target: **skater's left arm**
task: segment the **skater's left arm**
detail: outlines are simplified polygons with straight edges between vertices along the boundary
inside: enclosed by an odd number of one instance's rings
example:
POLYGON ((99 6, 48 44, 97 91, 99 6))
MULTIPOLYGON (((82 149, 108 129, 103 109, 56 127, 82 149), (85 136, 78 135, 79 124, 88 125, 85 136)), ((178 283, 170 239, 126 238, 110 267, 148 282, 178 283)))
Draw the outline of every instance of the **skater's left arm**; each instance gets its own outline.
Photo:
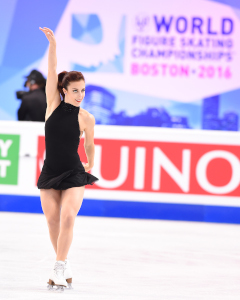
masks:
POLYGON ((87 157, 88 163, 84 165, 85 171, 88 172, 93 167, 94 163, 95 146, 94 145, 94 131, 95 119, 93 115, 89 113, 85 121, 86 126, 85 127, 85 133, 84 144, 85 152, 87 157))

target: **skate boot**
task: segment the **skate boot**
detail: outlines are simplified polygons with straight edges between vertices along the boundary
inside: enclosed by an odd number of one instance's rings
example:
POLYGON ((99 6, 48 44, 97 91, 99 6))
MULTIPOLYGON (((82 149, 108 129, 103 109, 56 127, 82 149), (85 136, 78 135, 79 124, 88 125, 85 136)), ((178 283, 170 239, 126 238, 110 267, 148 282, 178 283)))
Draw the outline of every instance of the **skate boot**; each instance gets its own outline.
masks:
POLYGON ((64 273, 66 266, 65 262, 63 261, 56 261, 54 265, 54 267, 51 273, 48 284, 48 288, 49 290, 53 290, 53 287, 56 286, 56 290, 59 291, 64 291, 64 287, 67 287, 68 285, 64 277, 64 273))
POLYGON ((68 284, 68 287, 66 288, 71 289, 73 288, 72 285, 72 273, 69 261, 68 259, 65 259, 65 268, 64 277, 66 280, 68 284))

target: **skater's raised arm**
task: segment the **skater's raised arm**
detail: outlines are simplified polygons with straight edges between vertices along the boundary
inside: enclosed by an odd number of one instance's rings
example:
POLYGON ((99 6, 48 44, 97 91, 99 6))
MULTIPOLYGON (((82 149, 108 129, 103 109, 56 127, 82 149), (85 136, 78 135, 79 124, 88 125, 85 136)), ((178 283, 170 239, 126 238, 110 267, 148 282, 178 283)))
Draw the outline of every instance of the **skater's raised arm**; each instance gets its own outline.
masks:
POLYGON ((56 103, 60 101, 60 96, 57 87, 58 79, 57 70, 56 72, 57 65, 56 44, 56 42, 53 31, 50 29, 45 27, 43 28, 39 27, 40 30, 44 33, 47 38, 49 42, 48 63, 48 73, 47 77, 46 88, 47 106, 51 106, 54 102, 56 103))

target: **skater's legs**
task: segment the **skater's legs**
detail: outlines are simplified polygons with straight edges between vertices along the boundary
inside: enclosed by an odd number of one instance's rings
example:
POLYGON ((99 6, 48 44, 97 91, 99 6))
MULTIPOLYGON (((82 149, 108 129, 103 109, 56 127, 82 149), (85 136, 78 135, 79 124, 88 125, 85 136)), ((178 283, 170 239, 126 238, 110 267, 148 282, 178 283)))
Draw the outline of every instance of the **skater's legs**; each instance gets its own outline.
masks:
POLYGON ((60 260, 64 261, 67 257, 70 246, 72 242, 73 234, 73 228, 76 216, 81 206, 83 200, 83 196, 85 187, 75 187, 67 189, 62 191, 62 201, 61 216, 61 220, 60 231, 57 244, 57 256, 56 260, 60 260))
POLYGON ((40 195, 42 208, 45 216, 46 217, 49 230, 50 238, 55 251, 57 254, 57 242, 60 230, 60 221, 61 199, 61 192, 60 190, 50 189, 40 189, 40 195))

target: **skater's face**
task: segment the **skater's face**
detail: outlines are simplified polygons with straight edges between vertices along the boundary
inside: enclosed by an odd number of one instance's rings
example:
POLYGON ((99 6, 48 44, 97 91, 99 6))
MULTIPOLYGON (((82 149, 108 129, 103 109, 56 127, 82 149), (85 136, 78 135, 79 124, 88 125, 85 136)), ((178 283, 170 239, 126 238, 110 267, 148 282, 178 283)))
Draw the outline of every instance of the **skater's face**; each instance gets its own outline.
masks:
POLYGON ((65 93, 65 101, 73 105, 78 106, 81 104, 85 95, 85 84, 84 80, 81 80, 79 81, 70 82, 68 86, 67 85, 67 89, 63 88, 63 92, 65 93))

